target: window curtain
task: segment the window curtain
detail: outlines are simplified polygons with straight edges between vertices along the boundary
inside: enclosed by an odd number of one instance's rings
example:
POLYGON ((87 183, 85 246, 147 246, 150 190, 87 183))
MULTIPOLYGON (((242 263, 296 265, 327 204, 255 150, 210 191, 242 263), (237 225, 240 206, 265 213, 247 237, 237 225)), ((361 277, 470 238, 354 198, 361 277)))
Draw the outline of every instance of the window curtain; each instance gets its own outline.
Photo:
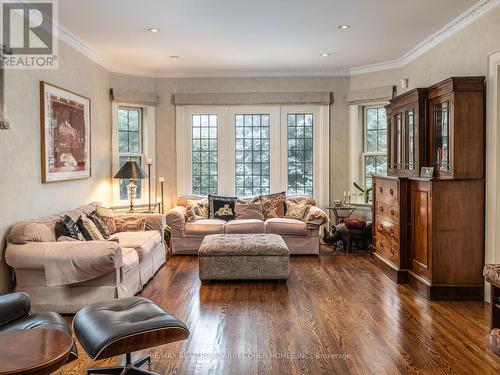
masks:
POLYGON ((173 95, 174 104, 178 106, 189 105, 263 105, 306 104, 331 105, 334 100, 332 92, 314 91, 312 92, 269 92, 229 93, 181 93, 173 95))
POLYGON ((124 89, 112 88, 110 92, 111 97, 112 101, 126 103, 147 105, 156 106, 159 101, 158 93, 136 90, 124 89))
POLYGON ((347 94, 347 102, 352 105, 359 104, 367 104, 371 102, 375 102, 388 101, 394 97, 396 90, 396 86, 382 86, 384 87, 379 87, 367 89, 349 91, 347 94))

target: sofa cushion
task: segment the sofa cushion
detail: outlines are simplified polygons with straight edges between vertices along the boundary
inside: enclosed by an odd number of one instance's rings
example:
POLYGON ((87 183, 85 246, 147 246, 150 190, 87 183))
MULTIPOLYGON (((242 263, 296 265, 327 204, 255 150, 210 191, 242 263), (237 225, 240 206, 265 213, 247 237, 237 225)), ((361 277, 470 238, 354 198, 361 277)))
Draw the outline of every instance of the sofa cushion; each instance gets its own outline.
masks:
POLYGON ((266 220, 262 212, 262 205, 260 200, 253 202, 247 202, 238 198, 235 205, 235 213, 237 219, 251 219, 266 220))
POLYGON ((139 231, 135 232, 123 232, 115 233, 113 237, 119 238, 119 243, 121 248, 132 248, 136 250, 138 254, 140 260, 147 258, 149 254, 156 246, 162 242, 162 238, 158 231, 139 231))
POLYGON ((17 244, 24 244, 28 242, 50 242, 56 240, 54 232, 50 230, 48 226, 44 223, 30 222, 19 222, 12 227, 9 234, 9 238, 10 242, 17 244))
POLYGON ((238 219, 236 220, 232 220, 226 223, 225 228, 225 234, 249 234, 266 233, 266 230, 264 221, 256 219, 238 219))
POLYGON ((226 223, 224 220, 216 219, 203 219, 192 223, 186 223, 184 230, 185 235, 190 236, 203 236, 211 234, 224 234, 224 227, 226 223))
POLYGON ((283 235, 287 235, 306 236, 308 232, 306 223, 302 221, 294 219, 280 218, 272 218, 265 221, 267 234, 268 233, 283 235))

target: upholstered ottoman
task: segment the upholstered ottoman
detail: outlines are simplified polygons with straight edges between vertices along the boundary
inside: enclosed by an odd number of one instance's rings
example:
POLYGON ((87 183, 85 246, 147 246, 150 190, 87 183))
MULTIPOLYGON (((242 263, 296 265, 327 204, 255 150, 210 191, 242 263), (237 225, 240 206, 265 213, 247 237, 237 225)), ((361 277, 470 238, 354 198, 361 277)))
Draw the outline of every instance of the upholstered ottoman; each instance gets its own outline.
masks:
POLYGON ((287 279, 289 274, 289 265, 290 255, 289 250, 281 236, 274 234, 217 234, 205 236, 199 250, 199 276, 201 281, 218 280, 241 280, 270 279, 287 279))
POLYGON ((77 312, 73 320, 73 330, 78 340, 89 357, 95 360, 111 357, 122 354, 126 354, 125 364, 113 367, 103 368, 93 368, 87 369, 87 374, 157 374, 140 368, 145 363, 151 363, 151 354, 132 363, 131 352, 138 351, 185 339, 189 336, 189 330, 184 323, 148 299, 140 297, 130 297, 101 302, 86 307, 77 312))

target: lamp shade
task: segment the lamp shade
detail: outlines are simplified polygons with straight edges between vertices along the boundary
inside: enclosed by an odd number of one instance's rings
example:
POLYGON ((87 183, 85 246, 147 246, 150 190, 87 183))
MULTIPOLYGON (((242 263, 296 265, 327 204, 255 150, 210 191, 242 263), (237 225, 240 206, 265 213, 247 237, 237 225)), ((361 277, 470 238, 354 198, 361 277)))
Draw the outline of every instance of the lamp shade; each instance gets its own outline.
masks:
POLYGON ((119 179, 144 179, 148 177, 147 173, 146 173, 136 161, 129 160, 125 162, 125 163, 115 175, 114 178, 119 179))

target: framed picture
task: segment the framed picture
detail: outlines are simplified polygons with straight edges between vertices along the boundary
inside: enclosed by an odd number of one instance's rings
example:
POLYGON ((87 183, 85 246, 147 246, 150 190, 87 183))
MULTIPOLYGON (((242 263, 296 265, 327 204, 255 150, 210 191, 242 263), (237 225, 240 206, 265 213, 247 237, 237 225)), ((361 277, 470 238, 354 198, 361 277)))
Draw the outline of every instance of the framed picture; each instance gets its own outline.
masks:
POLYGON ((423 178, 432 178, 433 176, 434 171, 434 167, 423 167, 421 168, 420 177, 423 178))
POLYGON ((91 130, 90 99, 41 80, 40 84, 41 149, 42 177, 42 183, 91 178, 91 130))

